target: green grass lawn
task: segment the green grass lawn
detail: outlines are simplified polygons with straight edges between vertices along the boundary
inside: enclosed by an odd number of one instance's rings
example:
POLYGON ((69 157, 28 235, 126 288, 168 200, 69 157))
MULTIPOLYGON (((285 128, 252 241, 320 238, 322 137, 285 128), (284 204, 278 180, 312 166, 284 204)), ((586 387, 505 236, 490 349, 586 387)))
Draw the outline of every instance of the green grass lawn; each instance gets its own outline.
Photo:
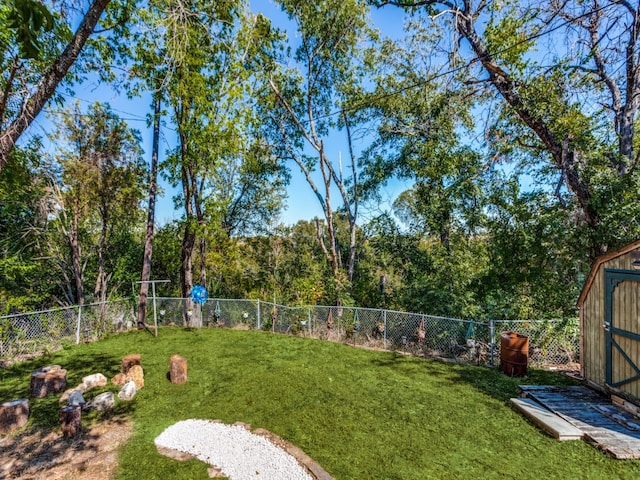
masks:
MULTIPOLYGON (((571 384, 565 377, 533 369, 525 379, 511 379, 492 369, 451 364, 387 352, 369 351, 340 344, 255 331, 166 329, 161 329, 157 339, 147 332, 131 332, 90 344, 78 346, 0 371, 0 402, 27 396, 30 372, 47 364, 59 364, 68 370, 68 384, 73 386, 88 374, 100 372, 110 378, 119 372, 121 358, 128 353, 141 353, 146 385, 130 403, 118 402, 115 414, 127 414, 135 423, 134 435, 121 451, 118 479, 186 479, 207 478, 207 465, 197 461, 181 463, 157 454, 153 440, 167 427, 180 420, 192 418, 219 419, 226 423, 243 422, 270 430, 302 449, 337 479, 477 479, 506 478, 529 479, 571 479, 640 478, 640 461, 616 461, 582 441, 557 443, 506 405, 509 398, 517 395, 517 384, 571 384), (176 353, 188 359, 189 377, 187 384, 171 385, 167 378, 169 357, 176 353)), ((58 395, 43 399, 30 399, 32 415, 28 425, 57 427, 58 395)), ((99 414, 91 413, 84 421, 86 425, 99 420, 99 414)), ((111 384, 101 390, 118 390, 111 384)))

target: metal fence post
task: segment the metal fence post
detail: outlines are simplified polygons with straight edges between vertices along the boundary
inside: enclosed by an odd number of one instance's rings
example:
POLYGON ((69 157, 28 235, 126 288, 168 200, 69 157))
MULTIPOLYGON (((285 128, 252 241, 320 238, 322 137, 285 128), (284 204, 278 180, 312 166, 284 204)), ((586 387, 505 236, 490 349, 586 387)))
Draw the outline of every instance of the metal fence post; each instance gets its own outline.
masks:
POLYGON ((257 314, 256 318, 257 322, 257 329, 260 330, 261 328, 261 310, 260 301, 258 298, 257 303, 257 314))
MULTIPOLYGON (((530 343, 545 352, 532 361, 532 365, 547 367, 557 365, 571 365, 579 351, 578 319, 573 319, 568 331, 560 321, 520 322, 488 319, 483 322, 429 316, 429 326, 425 325, 426 316, 418 314, 408 317, 406 313, 383 309, 366 309, 335 307, 338 311, 343 308, 348 312, 353 311, 353 322, 359 329, 354 334, 354 338, 363 336, 379 345, 379 333, 383 333, 384 349, 394 348, 397 341, 401 338, 403 348, 414 345, 408 341, 415 336, 417 351, 443 351, 442 355, 451 355, 467 359, 473 355, 467 348, 461 356, 458 350, 452 351, 448 349, 453 341, 458 348, 460 326, 469 323, 476 326, 483 325, 486 344, 476 345, 477 363, 482 352, 482 359, 491 368, 499 365, 500 339, 499 334, 513 323, 519 325, 518 330, 530 337, 530 343), (393 315, 394 332, 388 332, 388 313, 393 315), (546 337, 550 328, 555 329, 552 343, 546 337), (425 335, 428 339, 438 340, 440 344, 425 344, 425 335), (371 340, 366 333, 370 328, 373 334, 371 340), (388 333, 392 334, 390 346, 388 333), (356 321, 356 314, 363 316, 356 321), (415 322, 420 322, 417 331, 415 322)), ((0 316, 0 323, 12 325, 20 335, 15 338, 3 338, 0 344, 0 357, 33 352, 30 346, 20 339, 25 335, 30 339, 45 340, 54 345, 74 339, 76 344, 103 337, 107 332, 112 331, 116 321, 127 319, 127 304, 121 304, 114 321, 104 320, 112 317, 99 308, 100 317, 96 317, 93 310, 95 306, 105 307, 118 302, 110 302, 72 306, 60 309, 0 316), (86 305, 90 310, 85 321, 87 325, 83 327, 83 310, 86 305), (53 325, 58 325, 55 330, 47 330, 53 325), (75 311, 76 319, 72 319, 75 311)), ((327 310, 332 313, 331 307, 322 306, 288 307, 280 305, 282 327, 290 327, 294 321, 302 321, 302 309, 307 308, 307 322, 305 331, 312 335, 326 337, 327 310)), ((248 300, 256 309, 254 320, 258 329, 262 329, 261 312, 263 303, 269 316, 272 303, 255 299, 248 300)), ((339 316, 332 335, 344 335, 347 317, 339 316)), ((175 314, 173 303, 168 303, 171 307, 170 317, 175 314)), ((162 318, 165 313, 161 302, 159 313, 162 318)), ((163 299, 181 303, 185 299, 163 299)), ((225 308, 231 312, 226 315, 233 315, 234 309, 225 308)), ((243 317, 249 313, 243 310, 243 317)))
POLYGON ((387 311, 383 309, 384 334, 383 335, 383 347, 386 351, 387 345, 386 346, 387 341, 387 311))
POLYGON ((79 304, 78 309, 77 325, 76 330, 76 344, 80 344, 80 332, 81 324, 82 310, 82 306, 80 305, 79 304))
POLYGON ((492 367, 496 365, 494 363, 495 347, 495 340, 494 342, 495 334, 495 327, 493 319, 489 319, 490 335, 490 364, 492 367))

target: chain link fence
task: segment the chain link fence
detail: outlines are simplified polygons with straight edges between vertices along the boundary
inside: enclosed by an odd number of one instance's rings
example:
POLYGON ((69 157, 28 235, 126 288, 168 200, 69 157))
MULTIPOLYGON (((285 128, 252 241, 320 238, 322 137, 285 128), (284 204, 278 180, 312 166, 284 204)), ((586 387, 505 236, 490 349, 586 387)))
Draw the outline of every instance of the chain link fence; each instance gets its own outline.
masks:
MULTIPOLYGON (((158 297, 149 299, 146 323, 157 327, 177 326, 197 328, 216 328, 255 329, 345 343, 368 348, 399 351, 413 355, 452 359, 460 362, 491 366, 498 365, 500 358, 500 337, 502 332, 515 332, 529 338, 529 364, 536 367, 575 370, 579 368, 579 332, 578 319, 533 321, 474 321, 378 309, 317 306, 292 307, 256 300, 208 299, 203 305, 195 304, 189 299, 158 297)), ((126 301, 120 301, 10 316, 0 318, 0 358, 17 358, 26 355, 60 348, 65 343, 77 343, 99 339, 111 333, 133 327, 135 318, 132 306, 126 301)))
POLYGON ((107 335, 131 326, 132 311, 129 302, 123 300, 99 303, 0 317, 0 359, 21 360, 31 356, 58 350, 66 344, 74 344, 99 340, 107 335))
POLYGON ((461 362, 492 366, 498 365, 500 357, 500 336, 502 332, 515 332, 529 338, 529 364, 536 367, 575 370, 579 368, 579 336, 578 319, 533 321, 488 321, 482 322, 387 310, 350 307, 318 306, 291 307, 258 300, 209 299, 202 305, 194 305, 187 299, 157 298, 157 321, 159 326, 173 325, 210 328, 217 327, 244 329, 256 329, 339 342, 369 348, 400 351, 414 355, 453 359, 461 362))

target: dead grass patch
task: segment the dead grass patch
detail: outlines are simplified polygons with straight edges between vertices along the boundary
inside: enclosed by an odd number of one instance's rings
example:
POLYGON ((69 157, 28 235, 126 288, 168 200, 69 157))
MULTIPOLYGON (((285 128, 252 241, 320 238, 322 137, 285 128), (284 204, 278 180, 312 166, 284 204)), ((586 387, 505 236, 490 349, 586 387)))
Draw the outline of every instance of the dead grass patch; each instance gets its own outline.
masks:
POLYGON ((132 422, 123 417, 116 417, 96 423, 86 429, 78 436, 72 439, 64 438, 60 430, 30 429, 0 437, 0 479, 45 480, 105 480, 111 478, 118 464, 118 450, 130 437, 133 427, 132 422))

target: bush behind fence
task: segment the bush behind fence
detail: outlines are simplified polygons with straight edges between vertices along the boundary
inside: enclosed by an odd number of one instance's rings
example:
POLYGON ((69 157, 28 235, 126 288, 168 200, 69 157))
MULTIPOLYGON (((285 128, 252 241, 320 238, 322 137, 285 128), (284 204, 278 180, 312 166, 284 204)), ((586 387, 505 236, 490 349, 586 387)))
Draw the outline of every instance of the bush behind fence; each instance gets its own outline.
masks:
MULTIPOLYGON (((226 327, 231 328, 256 329, 340 342, 362 347, 401 351, 407 354, 454 359, 462 362, 494 366, 500 362, 500 332, 512 331, 529 337, 529 365, 545 368, 577 369, 579 360, 579 337, 578 320, 506 321, 491 320, 482 322, 379 309, 318 306, 292 307, 256 300, 209 299, 202 305, 193 305, 186 299, 159 297, 148 302, 146 325, 210 328, 226 327)), ((31 355, 58 349, 65 345, 101 339, 110 334, 135 326, 134 306, 130 301, 123 300, 53 310, 0 317, 0 358, 16 360, 31 355)))
POLYGON ((127 300, 97 303, 0 317, 0 359, 20 360, 31 355, 35 355, 57 350, 61 348, 66 344, 75 344, 98 340, 125 327, 127 320, 132 314, 131 305, 127 300))

